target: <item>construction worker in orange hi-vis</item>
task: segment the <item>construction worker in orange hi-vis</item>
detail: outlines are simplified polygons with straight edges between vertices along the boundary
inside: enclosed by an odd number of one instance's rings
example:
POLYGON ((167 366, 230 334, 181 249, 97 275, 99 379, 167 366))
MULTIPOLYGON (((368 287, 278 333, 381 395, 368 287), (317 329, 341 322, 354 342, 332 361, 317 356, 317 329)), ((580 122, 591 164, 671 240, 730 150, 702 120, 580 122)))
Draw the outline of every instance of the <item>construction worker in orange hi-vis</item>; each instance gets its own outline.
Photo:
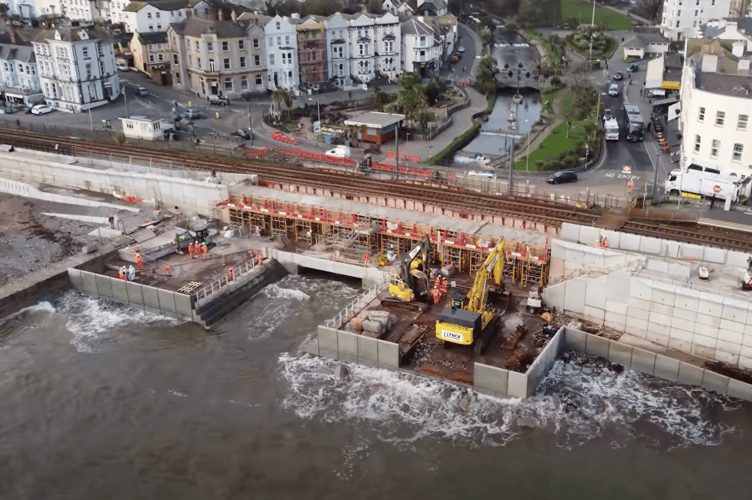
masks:
POLYGON ((208 247, 206 243, 203 243, 201 246, 201 251, 203 255, 204 259, 208 257, 208 247))
POLYGON ((137 253, 136 256, 135 260, 139 270, 143 270, 143 264, 144 260, 142 255, 139 253, 137 253))
POLYGON ((195 259, 195 252, 194 248, 193 243, 190 243, 188 246, 188 251, 192 259, 195 259))
POLYGON ((126 273, 124 265, 123 268, 122 266, 118 272, 118 275, 121 280, 126 280, 126 273))

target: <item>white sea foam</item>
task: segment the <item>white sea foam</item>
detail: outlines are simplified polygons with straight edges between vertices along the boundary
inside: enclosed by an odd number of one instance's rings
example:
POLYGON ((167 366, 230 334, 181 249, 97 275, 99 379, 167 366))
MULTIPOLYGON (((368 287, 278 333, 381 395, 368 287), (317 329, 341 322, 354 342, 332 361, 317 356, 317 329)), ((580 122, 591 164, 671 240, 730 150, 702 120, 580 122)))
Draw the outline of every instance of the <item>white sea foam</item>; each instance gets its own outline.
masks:
POLYGON ((119 327, 129 324, 153 324, 162 323, 168 325, 178 325, 179 321, 168 317, 127 307, 119 304, 103 301, 75 291, 69 291, 58 298, 56 311, 65 317, 66 329, 73 334, 71 342, 79 352, 96 352, 98 342, 112 337, 114 331, 119 327))
POLYGON ((416 442, 448 440, 460 446, 504 446, 523 432, 545 433, 560 447, 578 446, 593 440, 601 440, 615 447, 621 447, 633 440, 649 441, 662 449, 693 445, 718 445, 730 428, 711 419, 713 411, 734 409, 731 401, 698 388, 690 388, 643 376, 630 370, 586 375, 574 364, 557 361, 536 396, 524 401, 494 398, 444 382, 403 373, 348 364, 351 374, 349 380, 340 380, 332 374, 337 361, 307 355, 297 356, 283 354, 279 359, 281 372, 290 387, 282 406, 303 418, 331 423, 350 422, 354 425, 366 427, 377 435, 380 441, 390 442, 401 448, 411 448, 416 442), (538 429, 521 429, 517 420, 521 417, 530 417, 537 425, 538 429), (460 410, 463 398, 469 402, 467 411, 460 410))

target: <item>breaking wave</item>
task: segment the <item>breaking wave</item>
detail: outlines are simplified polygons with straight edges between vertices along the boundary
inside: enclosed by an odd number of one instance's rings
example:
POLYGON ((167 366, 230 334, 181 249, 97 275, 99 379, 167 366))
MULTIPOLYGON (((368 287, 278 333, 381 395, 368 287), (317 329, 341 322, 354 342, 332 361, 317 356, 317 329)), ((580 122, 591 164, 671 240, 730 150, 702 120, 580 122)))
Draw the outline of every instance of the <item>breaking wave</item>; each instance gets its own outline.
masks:
POLYGON ((56 312, 64 316, 66 329, 73 334, 71 342, 79 352, 95 352, 100 341, 113 338, 115 329, 130 324, 142 324, 175 326, 182 322, 172 318, 98 299, 76 291, 68 291, 55 301, 56 312))
POLYGON ((255 295, 234 315, 238 317, 247 318, 244 325, 248 330, 248 338, 252 340, 264 339, 270 336, 288 320, 292 317, 296 317, 298 321, 305 320, 306 315, 314 315, 331 308, 332 313, 342 307, 343 301, 354 298, 361 292, 341 282, 328 280, 312 279, 301 276, 290 275, 275 283, 265 287, 255 295))
POLYGON ((573 362, 557 361, 535 396, 524 401, 491 397, 450 383, 405 373, 348 364, 349 375, 343 380, 334 375, 338 361, 306 355, 282 354, 279 361, 282 376, 290 387, 281 405, 303 419, 329 423, 350 422, 374 432, 380 441, 390 442, 401 448, 410 448, 421 442, 443 440, 465 447, 504 446, 526 431, 543 433, 559 447, 570 448, 596 440, 619 448, 636 439, 666 449, 694 445, 718 445, 732 428, 710 417, 719 410, 730 411, 736 407, 732 401, 698 388, 691 388, 645 376, 630 370, 619 372, 606 369, 588 373, 573 362))

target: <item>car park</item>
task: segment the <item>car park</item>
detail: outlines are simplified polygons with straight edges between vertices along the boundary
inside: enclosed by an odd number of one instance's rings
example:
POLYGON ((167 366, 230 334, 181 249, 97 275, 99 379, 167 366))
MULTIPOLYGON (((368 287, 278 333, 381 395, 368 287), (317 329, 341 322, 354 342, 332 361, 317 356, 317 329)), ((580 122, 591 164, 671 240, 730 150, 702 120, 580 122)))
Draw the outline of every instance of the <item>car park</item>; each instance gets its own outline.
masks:
POLYGON ((35 115, 40 115, 47 114, 53 111, 54 109, 50 106, 46 104, 39 104, 37 105, 36 105, 32 108, 31 113, 35 115))
POLYGON ((619 94, 619 88, 618 84, 614 83, 612 83, 609 87, 608 91, 608 95, 611 96, 618 96, 619 94))
POLYGON ((189 120, 193 120, 201 118, 201 115, 199 111, 195 109, 191 108, 185 110, 182 114, 183 117, 189 120))
POLYGON ((557 184, 573 182, 577 182, 577 174, 570 170, 564 170, 555 173, 548 178, 547 181, 550 184, 557 184))
POLYGON ((137 88, 136 86, 135 95, 138 96, 145 96, 149 95, 149 94, 148 90, 144 87, 142 86, 138 86, 137 88))
POLYGON ((618 81, 623 79, 624 77, 623 73, 624 72, 618 71, 613 75, 613 79, 618 81))
POLYGON ((209 95, 208 94, 207 99, 210 105, 218 105, 225 106, 229 104, 229 100, 228 98, 216 95, 209 95))

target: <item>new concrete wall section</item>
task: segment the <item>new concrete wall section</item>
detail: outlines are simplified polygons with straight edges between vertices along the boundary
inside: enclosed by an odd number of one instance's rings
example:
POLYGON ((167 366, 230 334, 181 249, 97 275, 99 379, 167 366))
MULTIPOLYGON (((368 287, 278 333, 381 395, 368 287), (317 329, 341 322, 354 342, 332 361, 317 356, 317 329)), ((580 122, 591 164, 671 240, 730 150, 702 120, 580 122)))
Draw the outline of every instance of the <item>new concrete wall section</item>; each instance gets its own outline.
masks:
POLYGON ((327 257, 306 255, 282 251, 277 249, 270 249, 269 255, 280 263, 289 272, 294 273, 298 273, 300 268, 305 268, 317 270, 339 275, 347 276, 357 278, 362 280, 365 286, 369 286, 384 282, 390 274, 377 267, 353 264, 331 260, 327 257))
POLYGON ((351 332, 344 331, 319 325, 317 331, 317 338, 315 342, 309 342, 303 347, 306 352, 347 362, 352 362, 369 366, 386 368, 394 370, 399 369, 399 349, 396 343, 371 338, 351 332))
POLYGON ((138 309, 145 309, 156 313, 189 321, 193 321, 191 303, 191 297, 188 295, 126 281, 107 276, 73 268, 68 268, 67 273, 70 285, 74 288, 104 299, 116 301, 138 309))
MULTIPOLYGON (((543 300, 548 306, 564 312, 580 316, 589 321, 648 340, 654 343, 698 356, 727 363, 752 370, 752 304, 740 297, 723 296, 711 288, 703 289, 682 281, 690 277, 692 267, 687 263, 637 254, 631 256, 612 250, 606 251, 567 241, 557 241, 552 244, 552 280, 555 271, 570 273, 563 277, 570 279, 548 286, 543 293, 543 300), (593 252, 601 252, 605 259, 610 254, 620 254, 624 260, 613 268, 603 267, 606 262, 593 257, 593 252), (651 272, 639 270, 643 266, 651 272)), ((727 262, 740 262, 742 257, 738 253, 667 241, 662 241, 660 253, 727 262)), ((578 226, 565 226, 561 233, 569 239, 595 238, 592 228, 578 230, 578 226)), ((651 252, 656 250, 654 240, 639 240, 651 252)))
POLYGON ((752 401, 752 385, 730 378, 707 369, 666 356, 654 353, 635 347, 566 327, 563 333, 563 343, 566 348, 602 357, 610 361, 642 373, 655 376, 659 378, 688 385, 700 386, 715 392, 748 401, 752 401))
MULTIPOLYGON (((178 174, 172 175, 164 175, 171 172, 166 170, 159 174, 157 168, 145 173, 145 167, 135 168, 129 165, 114 163, 112 168, 93 168, 63 163, 69 158, 56 155, 46 156, 26 155, 21 158, 13 153, 0 153, 0 175, 27 182, 52 184, 56 186, 95 191, 110 194, 116 192, 149 200, 156 199, 166 205, 181 207, 183 211, 199 213, 204 216, 214 216, 217 203, 224 201, 228 198, 228 183, 217 184, 198 179, 185 178, 178 174)), ((30 196, 19 192, 23 196, 30 196)))

